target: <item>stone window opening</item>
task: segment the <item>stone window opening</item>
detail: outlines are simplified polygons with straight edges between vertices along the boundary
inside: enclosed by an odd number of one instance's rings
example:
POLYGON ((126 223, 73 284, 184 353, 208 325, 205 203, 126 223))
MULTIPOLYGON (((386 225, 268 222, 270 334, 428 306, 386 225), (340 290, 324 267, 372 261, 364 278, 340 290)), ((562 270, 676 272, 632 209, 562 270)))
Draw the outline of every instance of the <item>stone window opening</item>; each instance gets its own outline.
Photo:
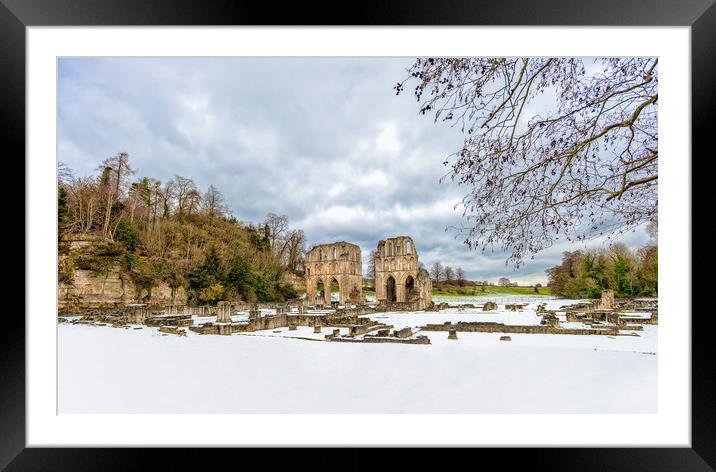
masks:
POLYGON ((325 300, 325 289, 324 285, 322 281, 319 281, 317 285, 316 292, 316 302, 320 304, 322 304, 325 300))
POLYGON ((386 297, 387 301, 392 302, 397 301, 396 282, 393 276, 389 276, 386 283, 386 297))
POLYGON ((408 276, 405 282, 406 296, 409 301, 411 299, 413 295, 417 295, 417 293, 415 289, 415 282, 413 277, 412 276, 408 276))
POLYGON ((337 279, 333 277, 330 284, 330 292, 331 302, 333 299, 334 288, 336 293, 338 293, 338 300, 340 303, 340 292, 341 294, 340 284, 337 279))
POLYGON ((411 243, 408 241, 406 244, 406 254, 411 254, 411 243))

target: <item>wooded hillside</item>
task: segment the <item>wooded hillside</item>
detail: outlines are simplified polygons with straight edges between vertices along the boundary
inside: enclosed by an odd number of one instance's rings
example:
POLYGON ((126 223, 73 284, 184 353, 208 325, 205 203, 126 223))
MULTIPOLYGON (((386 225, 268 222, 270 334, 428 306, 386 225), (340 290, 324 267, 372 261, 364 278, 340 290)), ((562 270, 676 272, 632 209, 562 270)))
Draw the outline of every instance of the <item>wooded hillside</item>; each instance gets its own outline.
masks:
POLYGON ((59 281, 72 284, 74 269, 90 270, 99 275, 117 267, 129 274, 137 286, 146 288, 163 281, 172 287, 184 287, 191 303, 212 304, 222 300, 281 301, 296 297, 293 287, 280 281, 285 271, 301 273, 305 248, 305 236, 302 230, 291 229, 285 215, 268 214, 264 222, 254 223, 239 221, 232 215, 220 191, 211 185, 204 191, 200 190, 192 179, 177 175, 165 182, 149 177, 137 177, 130 165, 128 153, 120 153, 101 163, 94 175, 77 178, 70 169, 60 163, 58 175, 58 225, 60 241, 59 281), (100 242, 70 253, 63 241, 89 236, 100 242))

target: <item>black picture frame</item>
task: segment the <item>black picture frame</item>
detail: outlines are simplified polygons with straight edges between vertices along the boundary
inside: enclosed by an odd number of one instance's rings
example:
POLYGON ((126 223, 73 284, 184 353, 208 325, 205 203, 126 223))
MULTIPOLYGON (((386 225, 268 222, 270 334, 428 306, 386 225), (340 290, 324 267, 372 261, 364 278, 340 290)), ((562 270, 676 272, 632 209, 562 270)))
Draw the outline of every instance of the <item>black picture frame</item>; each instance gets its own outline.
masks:
MULTIPOLYGON (((518 0, 484 1, 452 0, 433 3, 406 1, 379 2, 367 1, 342 6, 317 4, 186 0, 0 0, 0 123, 7 155, 25 155, 25 59, 26 26, 195 25, 454 25, 632 26, 691 26, 692 145, 694 157, 702 149, 707 157, 713 154, 709 146, 716 103, 716 40, 716 8, 711 0, 518 0), (333 14, 322 19, 318 14, 327 12, 333 14)), ((460 456, 478 465, 497 464, 519 465, 534 470, 581 470, 638 471, 683 470, 706 471, 716 469, 716 434, 715 370, 712 364, 714 344, 709 338, 709 319, 705 316, 692 316, 692 448, 579 448, 491 449, 452 451, 448 454, 439 452, 431 458, 417 451, 399 455, 400 464, 406 468, 432 460, 444 467, 460 456)), ((2 327, 0 398, 0 467, 12 470, 133 470, 138 468, 169 469, 173 464, 187 463, 187 455, 160 449, 50 449, 25 447, 25 322, 18 316, 5 316, 2 327)), ((364 454, 334 451, 338 463, 321 455, 328 466, 356 468, 365 458, 364 454)), ((218 451, 198 451, 192 455, 203 461, 237 458, 230 448, 218 451)), ((271 468, 283 465, 281 455, 271 454, 271 468)), ((686 306, 683 316, 691 316, 692 307, 686 306)), ((239 457, 243 460, 252 453, 244 450, 239 457)), ((266 455, 267 451, 259 451, 252 455, 266 455)))

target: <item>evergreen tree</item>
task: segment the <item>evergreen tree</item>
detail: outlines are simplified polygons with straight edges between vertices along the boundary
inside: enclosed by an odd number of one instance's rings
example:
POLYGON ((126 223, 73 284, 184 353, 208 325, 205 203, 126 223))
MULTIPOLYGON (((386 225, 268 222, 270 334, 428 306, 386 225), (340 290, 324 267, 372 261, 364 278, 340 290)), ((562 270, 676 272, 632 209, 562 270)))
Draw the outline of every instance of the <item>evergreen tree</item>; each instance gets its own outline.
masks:
POLYGON ((58 232, 60 235, 65 231, 67 227, 68 217, 68 213, 67 192, 64 186, 59 186, 58 195, 58 232))
POLYGON ((224 294, 223 278, 223 267, 221 259, 217 249, 212 245, 206 250, 204 262, 189 273, 188 277, 190 296, 197 301, 213 304, 222 299, 224 294))
POLYGON ((255 295, 254 288, 256 281, 251 264, 245 257, 237 254, 232 261, 228 270, 226 279, 227 287, 234 290, 245 300, 250 300, 255 295))

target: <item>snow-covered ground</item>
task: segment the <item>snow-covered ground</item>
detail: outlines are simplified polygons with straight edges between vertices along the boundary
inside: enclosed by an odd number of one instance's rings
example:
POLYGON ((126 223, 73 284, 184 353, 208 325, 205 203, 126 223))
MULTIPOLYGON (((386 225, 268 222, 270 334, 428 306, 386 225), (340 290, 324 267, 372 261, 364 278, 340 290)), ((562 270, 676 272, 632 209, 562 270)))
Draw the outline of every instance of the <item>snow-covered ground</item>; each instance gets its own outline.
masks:
MULTIPOLYGON (((185 337, 160 334, 157 328, 125 329, 102 326, 58 324, 58 413, 647 413, 657 411, 657 326, 645 325, 639 336, 555 335, 510 334, 512 341, 499 341, 500 333, 458 333, 459 340, 447 340, 447 332, 420 332, 430 337, 432 345, 332 343, 316 342, 333 329, 325 326, 321 334, 313 334, 313 328, 301 327, 292 332, 286 328, 226 336, 189 334, 185 337)), ((499 310, 491 312, 474 309, 411 313, 379 313, 370 317, 398 328, 450 321, 494 321, 509 324, 539 324, 534 302, 520 312, 505 311, 503 304, 527 302, 524 298, 470 297, 457 301, 451 296, 449 302, 481 304, 490 299, 500 304, 499 310)), ((570 301, 538 298, 550 308, 556 308, 570 301)), ((241 320, 244 315, 234 315, 233 320, 241 320)))

